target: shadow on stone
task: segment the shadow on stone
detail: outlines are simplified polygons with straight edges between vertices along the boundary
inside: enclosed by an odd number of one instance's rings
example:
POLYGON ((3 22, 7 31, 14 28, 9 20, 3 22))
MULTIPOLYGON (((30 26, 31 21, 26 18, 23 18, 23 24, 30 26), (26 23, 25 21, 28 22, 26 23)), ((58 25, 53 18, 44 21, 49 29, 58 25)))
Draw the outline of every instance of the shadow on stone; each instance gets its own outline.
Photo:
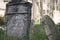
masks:
POLYGON ((45 29, 46 34, 49 40, 60 40, 59 37, 59 33, 58 29, 57 29, 55 24, 51 18, 47 15, 44 15, 41 20, 41 22, 45 29))

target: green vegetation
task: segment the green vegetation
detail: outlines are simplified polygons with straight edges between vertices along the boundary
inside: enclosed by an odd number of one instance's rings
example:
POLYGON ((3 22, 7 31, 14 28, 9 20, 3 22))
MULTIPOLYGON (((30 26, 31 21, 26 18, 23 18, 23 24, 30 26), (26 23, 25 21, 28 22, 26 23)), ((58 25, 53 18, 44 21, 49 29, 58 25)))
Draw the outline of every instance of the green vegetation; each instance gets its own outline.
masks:
POLYGON ((4 17, 0 17, 0 25, 5 25, 4 17))
POLYGON ((31 26, 30 35, 30 40, 48 40, 46 35, 45 34, 44 27, 41 25, 38 24, 34 25, 33 29, 32 28, 31 26), (37 32, 32 30, 35 28, 34 27, 38 28, 37 29, 37 32), (32 31, 33 31, 33 32, 32 33, 32 31))
MULTIPOLYGON (((30 31, 30 40, 47 40, 47 38, 45 34, 44 27, 41 25, 35 24, 37 25, 31 26, 30 31), (36 30, 35 28, 36 26, 36 30)), ((4 32, 1 28, 0 31, 0 40, 20 40, 20 38, 18 38, 8 37, 4 35, 4 32)))
MULTIPOLYGON (((30 40, 48 40, 47 36, 46 36, 43 25, 40 24, 31 25, 31 27, 30 27, 30 35, 29 35, 30 37, 29 38, 30 40)), ((0 40, 21 40, 20 38, 16 38, 16 37, 14 38, 13 37, 8 37, 8 36, 4 35, 4 31, 2 29, 0 29, 0 40)), ((5 24, 4 18, 0 18, 0 24, 3 25, 5 24)), ((57 27, 60 30, 60 24, 57 25, 57 27)), ((23 40, 23 39, 22 40, 23 40)))
MULTIPOLYGON (((31 27, 30 27, 30 35, 29 35, 30 37, 29 38, 30 40, 48 40, 47 36, 45 34, 44 28, 43 25, 40 24, 31 25, 31 27)), ((13 37, 8 37, 8 36, 4 35, 4 31, 2 29, 0 29, 0 40, 21 40, 20 38, 16 38, 16 37, 13 38, 13 37)), ((5 23, 3 18, 0 18, 0 21, 1 23, 0 24, 4 25, 5 23), (2 20, 1 19, 2 19, 2 20)), ((57 27, 60 30, 60 23, 59 24, 57 24, 57 27)), ((22 40, 23 40, 23 39, 22 40)))

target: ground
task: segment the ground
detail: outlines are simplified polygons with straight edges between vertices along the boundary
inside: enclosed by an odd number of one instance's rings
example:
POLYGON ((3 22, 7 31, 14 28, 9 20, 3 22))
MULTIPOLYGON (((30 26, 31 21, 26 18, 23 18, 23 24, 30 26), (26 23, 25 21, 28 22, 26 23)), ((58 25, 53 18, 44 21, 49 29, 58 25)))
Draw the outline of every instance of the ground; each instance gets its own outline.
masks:
MULTIPOLYGON (((39 24, 34 25, 33 27, 31 26, 31 28, 30 28, 30 37, 29 38, 30 40, 47 40, 47 36, 45 35, 44 27, 41 25, 39 24), (38 29, 38 30, 37 29, 38 29), (37 30, 37 31, 36 30, 37 30)), ((7 37, 4 35, 4 31, 2 29, 0 29, 0 40, 13 40, 12 37, 7 37)), ((19 40, 19 39, 16 39, 16 40, 19 40)), ((15 39, 14 39, 15 40, 15 39)))

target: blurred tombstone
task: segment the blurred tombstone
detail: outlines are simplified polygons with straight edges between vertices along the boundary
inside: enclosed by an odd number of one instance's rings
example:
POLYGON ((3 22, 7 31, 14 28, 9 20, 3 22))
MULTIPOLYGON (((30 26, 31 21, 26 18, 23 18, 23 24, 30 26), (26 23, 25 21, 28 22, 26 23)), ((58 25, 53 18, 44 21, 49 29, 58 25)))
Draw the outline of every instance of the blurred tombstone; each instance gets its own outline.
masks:
POLYGON ((28 40, 29 36, 30 23, 31 19, 31 10, 32 4, 31 3, 20 0, 21 1, 17 0, 16 1, 14 0, 10 1, 8 4, 7 2, 6 8, 6 12, 5 16, 6 22, 6 32, 5 30, 6 35, 11 36, 23 38, 28 38, 25 40, 28 40))
POLYGON ((59 36, 58 31, 55 24, 51 18, 47 15, 44 15, 41 20, 41 22, 45 29, 46 34, 49 40, 59 40, 58 34, 59 36))

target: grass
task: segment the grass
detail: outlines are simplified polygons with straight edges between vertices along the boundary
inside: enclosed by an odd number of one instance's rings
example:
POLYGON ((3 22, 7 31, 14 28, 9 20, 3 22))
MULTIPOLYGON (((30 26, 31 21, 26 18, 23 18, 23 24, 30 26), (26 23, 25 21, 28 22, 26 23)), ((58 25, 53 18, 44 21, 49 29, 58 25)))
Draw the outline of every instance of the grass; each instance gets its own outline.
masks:
MULTIPOLYGON (((37 24, 32 26, 31 25, 30 32, 30 36, 29 34, 30 38, 28 39, 33 40, 47 40, 47 36, 45 34, 44 27, 41 25, 37 24)), ((21 40, 18 38, 8 37, 4 35, 4 32, 1 28, 0 30, 0 40, 21 40)))
POLYGON ((30 28, 30 40, 47 40, 47 36, 45 34, 44 27, 41 25, 38 24, 34 25, 34 26, 30 28), (33 31, 36 30, 38 31, 33 31), (35 29, 34 30, 34 28, 35 28, 35 29))

